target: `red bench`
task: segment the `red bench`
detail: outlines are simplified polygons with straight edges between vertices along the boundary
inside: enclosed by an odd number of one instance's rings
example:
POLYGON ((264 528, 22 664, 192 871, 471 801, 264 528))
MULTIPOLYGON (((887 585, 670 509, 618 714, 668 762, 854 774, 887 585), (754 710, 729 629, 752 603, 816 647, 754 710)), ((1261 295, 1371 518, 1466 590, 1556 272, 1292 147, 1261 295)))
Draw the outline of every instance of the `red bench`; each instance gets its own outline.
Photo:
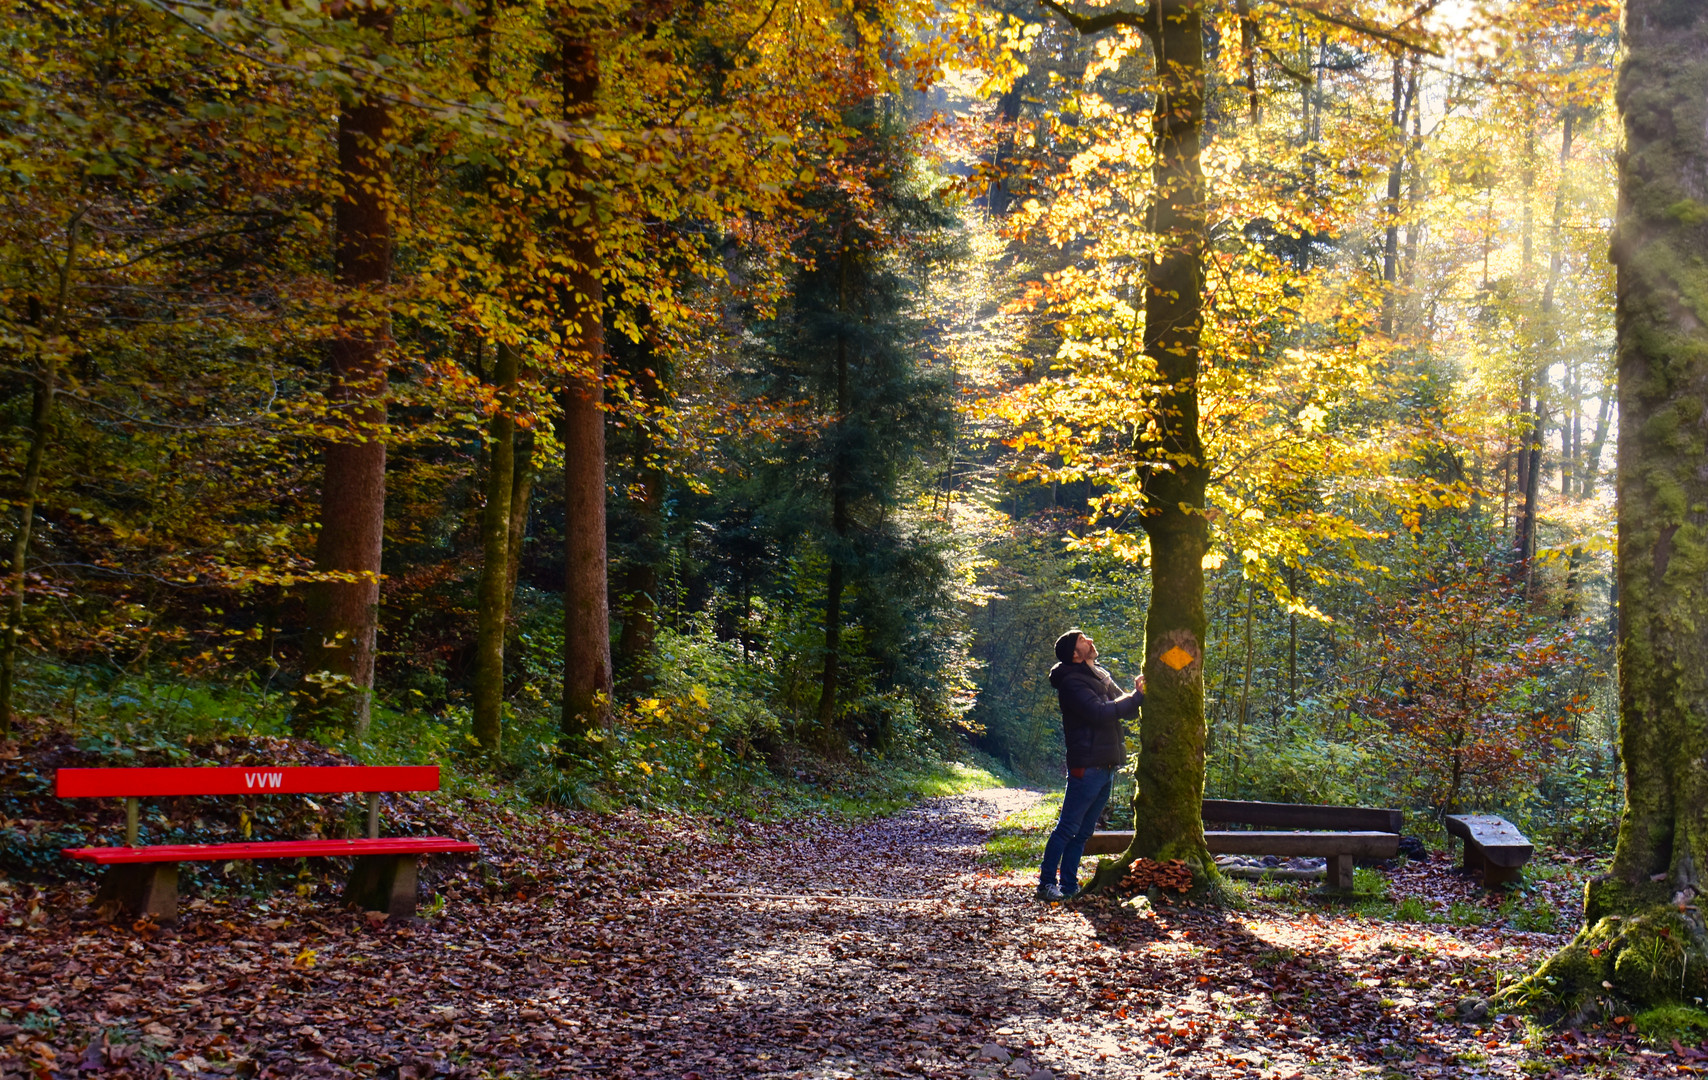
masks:
POLYGON ((57 770, 56 793, 60 798, 123 798, 126 803, 125 846, 63 849, 66 856, 108 867, 95 900, 98 910, 119 909, 164 923, 176 921, 178 863, 306 857, 345 856, 355 858, 343 897, 347 902, 402 918, 413 915, 416 903, 418 857, 425 854, 479 851, 476 843, 445 837, 379 837, 379 792, 432 791, 440 787, 439 767, 309 767, 269 766, 261 767, 98 768, 57 770), (140 799, 147 797, 359 793, 367 793, 367 838, 137 846, 140 799))

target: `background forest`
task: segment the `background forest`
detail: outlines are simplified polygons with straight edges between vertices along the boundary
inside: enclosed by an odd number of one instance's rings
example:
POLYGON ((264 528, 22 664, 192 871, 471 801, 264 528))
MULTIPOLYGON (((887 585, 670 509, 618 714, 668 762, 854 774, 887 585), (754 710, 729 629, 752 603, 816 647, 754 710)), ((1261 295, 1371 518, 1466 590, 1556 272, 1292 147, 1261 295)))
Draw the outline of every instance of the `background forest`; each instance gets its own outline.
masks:
MULTIPOLYGON (((1139 335, 1151 234, 1153 56, 1139 32, 1076 33, 1046 3, 503 4, 7 3, 0 39, 0 473, 8 508, 0 733, 48 717, 115 754, 215 732, 311 736, 365 760, 445 760, 518 778, 542 798, 581 804, 722 801, 759 786, 819 785, 966 758, 1048 784, 1061 767, 1049 645, 1070 625, 1092 631, 1117 679, 1142 655, 1149 547, 1138 524, 1158 399, 1139 335)), ((1619 812, 1612 643, 1612 282, 1614 10, 1565 0, 1436 5, 1238 3, 1211 5, 1204 159, 1210 212, 1200 410, 1210 472, 1206 668, 1210 795, 1498 812, 1559 844, 1607 844, 1619 812)))

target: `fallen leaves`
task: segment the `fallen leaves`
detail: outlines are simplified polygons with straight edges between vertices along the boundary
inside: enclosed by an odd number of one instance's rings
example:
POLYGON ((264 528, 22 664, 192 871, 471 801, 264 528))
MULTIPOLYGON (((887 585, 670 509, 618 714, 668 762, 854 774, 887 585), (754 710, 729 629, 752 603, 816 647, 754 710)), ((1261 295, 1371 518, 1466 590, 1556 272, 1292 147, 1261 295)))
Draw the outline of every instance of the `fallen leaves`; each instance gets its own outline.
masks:
POLYGON ((1340 910, 1261 905, 1246 913, 1167 905, 1141 914, 1113 903, 1033 904, 1029 871, 995 873, 981 861, 984 836, 1001 816, 1033 799, 1027 792, 997 791, 935 802, 903 815, 858 826, 817 819, 777 825, 657 816, 556 813, 511 821, 474 803, 421 805, 420 817, 458 812, 482 841, 488 860, 431 867, 443 914, 406 926, 337 908, 335 888, 190 896, 179 928, 112 927, 72 914, 89 899, 83 882, 41 887, 0 879, 0 1073, 46 1077, 393 1076, 420 1080, 496 1075, 631 1077, 1044 1076, 1251 1078, 1457 1075, 1475 1053, 1480 1074, 1515 1077, 1549 1067, 1654 1076, 1655 1060, 1635 1058, 1628 1029, 1528 1048, 1525 1028, 1508 1017, 1461 1023, 1453 1002, 1492 994, 1497 975, 1552 949, 1558 938, 1491 929, 1374 922, 1340 910))
POLYGON ((1152 888, 1165 889, 1184 893, 1192 887, 1194 880, 1192 871, 1182 860, 1170 860, 1161 863, 1145 858, 1138 858, 1133 861, 1120 883, 1122 888, 1132 893, 1143 893, 1152 888))

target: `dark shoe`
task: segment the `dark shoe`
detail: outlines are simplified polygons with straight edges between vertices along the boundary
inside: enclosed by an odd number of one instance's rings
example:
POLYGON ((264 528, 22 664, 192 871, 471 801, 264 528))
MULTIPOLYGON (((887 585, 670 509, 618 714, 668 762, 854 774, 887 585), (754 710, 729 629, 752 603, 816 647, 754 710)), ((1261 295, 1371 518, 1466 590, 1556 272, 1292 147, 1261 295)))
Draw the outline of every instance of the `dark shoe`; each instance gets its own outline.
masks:
POLYGON ((1039 885, 1034 895, 1036 900, 1046 902, 1059 902, 1065 899, 1063 892, 1058 885, 1052 883, 1039 885))

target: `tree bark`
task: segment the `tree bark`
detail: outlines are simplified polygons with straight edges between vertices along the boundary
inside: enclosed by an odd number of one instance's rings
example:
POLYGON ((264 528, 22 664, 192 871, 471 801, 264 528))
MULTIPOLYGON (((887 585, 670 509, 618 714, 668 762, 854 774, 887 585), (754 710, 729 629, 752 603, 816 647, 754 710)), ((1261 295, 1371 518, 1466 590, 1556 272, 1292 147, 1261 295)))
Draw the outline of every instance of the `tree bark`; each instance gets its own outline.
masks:
POLYGON ((513 473, 506 554, 506 596, 513 600, 518 586, 521 556, 531 509, 531 500, 535 478, 533 461, 534 437, 531 429, 517 432, 513 461, 513 473))
POLYGON ((1708 860, 1708 726, 1708 625, 1701 616, 1708 604, 1708 430, 1702 422, 1708 387, 1708 280, 1698 255, 1708 247, 1708 211, 1703 182, 1708 166, 1708 8, 1678 0, 1627 0, 1618 99, 1626 140, 1619 162, 1620 204, 1611 251, 1617 272, 1619 450, 1617 468, 1621 756, 1627 795, 1611 869, 1586 888, 1585 930, 1514 993, 1540 1004, 1563 1004, 1585 1014, 1601 999, 1643 1005, 1708 996, 1708 935, 1699 901, 1708 860))
MULTIPOLYGON (((389 314, 379 293, 391 281, 392 231, 389 194, 391 117, 384 98, 359 93, 341 107, 338 129, 339 194, 334 209, 336 284, 351 296, 339 313, 339 326, 329 351, 331 382, 329 397, 346 432, 327 443, 315 570, 329 576, 310 588, 309 632, 304 657, 304 678, 293 715, 293 728, 301 734, 320 724, 348 725, 363 733, 369 724, 374 676, 385 502, 386 349, 390 338, 389 314)), ((390 36, 393 14, 390 6, 371 6, 356 13, 358 26, 378 36, 390 36)))
POLYGON ((518 358, 515 346, 505 341, 497 344, 493 382, 498 392, 498 409, 489 422, 490 455, 481 528, 483 561, 478 590, 478 618, 471 732, 484 750, 495 754, 501 749, 506 637, 510 598, 509 547, 512 519, 512 495, 515 478, 515 393, 518 375, 518 358))
POLYGON ((1395 328, 1399 258, 1400 202, 1405 163, 1410 155, 1406 132, 1406 124, 1417 92, 1419 73, 1415 58, 1408 77, 1402 55, 1397 51, 1393 59, 1391 121, 1396 147, 1394 159, 1389 170, 1385 207, 1387 222, 1384 239, 1383 278, 1385 289, 1380 330, 1384 336, 1391 336, 1395 328))
MULTIPOLYGON (((591 168, 579 148, 566 149, 577 185, 566 239, 565 340, 572 371, 559 395, 559 437, 564 449, 565 551, 565 650, 563 679, 562 728, 570 734, 609 724, 612 678, 609 616, 603 387, 603 289, 598 248, 597 206, 591 183, 591 168)), ((596 112, 599 78, 597 49, 587 37, 566 31, 560 43, 565 119, 576 127, 596 112)))
MULTIPOLYGON (((630 426, 632 487, 627 509, 633 521, 631 556, 623 572, 618 594, 620 629, 614 662, 625 694, 639 696, 645 692, 644 682, 658 632, 659 565, 663 557, 663 513, 666 478, 658 459, 664 447, 655 440, 645 422, 637 421, 630 426)), ((643 307, 635 313, 641 336, 637 349, 622 362, 642 410, 664 401, 663 357, 659 354, 649 311, 643 307)))
POLYGON ((821 736, 829 742, 838 707, 840 635, 842 624, 842 601, 845 584, 844 559, 848 528, 848 466, 845 449, 849 406, 849 363, 846 320, 848 316, 848 250, 845 245, 838 254, 838 313, 844 324, 840 327, 836 350, 836 448, 831 462, 829 480, 832 501, 830 558, 824 616, 824 653, 817 721, 821 736))
POLYGON ((1117 865, 1099 873, 1095 886, 1108 885, 1134 858, 1183 859, 1200 887, 1218 879, 1205 844, 1201 816, 1205 761, 1203 648, 1206 632, 1203 567, 1209 534, 1203 505, 1209 472, 1199 429, 1198 385, 1203 315, 1203 253, 1207 245, 1205 186, 1201 165, 1205 80, 1202 0, 1153 0, 1141 25, 1157 61, 1159 89, 1153 104, 1153 200, 1150 225, 1158 246, 1146 269, 1144 347, 1157 372, 1157 461, 1148 478, 1143 523, 1152 551, 1152 598, 1146 621, 1146 691, 1133 802, 1134 840, 1117 865))
MULTIPOLYGON (((515 462, 515 397, 520 363, 515 344, 501 339, 495 343, 494 369, 491 382, 497 392, 497 409, 487 425, 490 447, 484 505, 481 519, 482 565, 477 594, 477 631, 471 726, 475 739, 487 753, 496 754, 501 750, 506 636, 510 598, 509 554, 515 462)), ((477 77, 489 95, 494 94, 492 41, 497 14, 495 0, 485 0, 478 32, 477 77)), ((490 207, 497 208, 498 170, 488 167, 485 175, 490 207)), ((511 265, 512 244, 500 238, 496 260, 502 268, 511 265)))

